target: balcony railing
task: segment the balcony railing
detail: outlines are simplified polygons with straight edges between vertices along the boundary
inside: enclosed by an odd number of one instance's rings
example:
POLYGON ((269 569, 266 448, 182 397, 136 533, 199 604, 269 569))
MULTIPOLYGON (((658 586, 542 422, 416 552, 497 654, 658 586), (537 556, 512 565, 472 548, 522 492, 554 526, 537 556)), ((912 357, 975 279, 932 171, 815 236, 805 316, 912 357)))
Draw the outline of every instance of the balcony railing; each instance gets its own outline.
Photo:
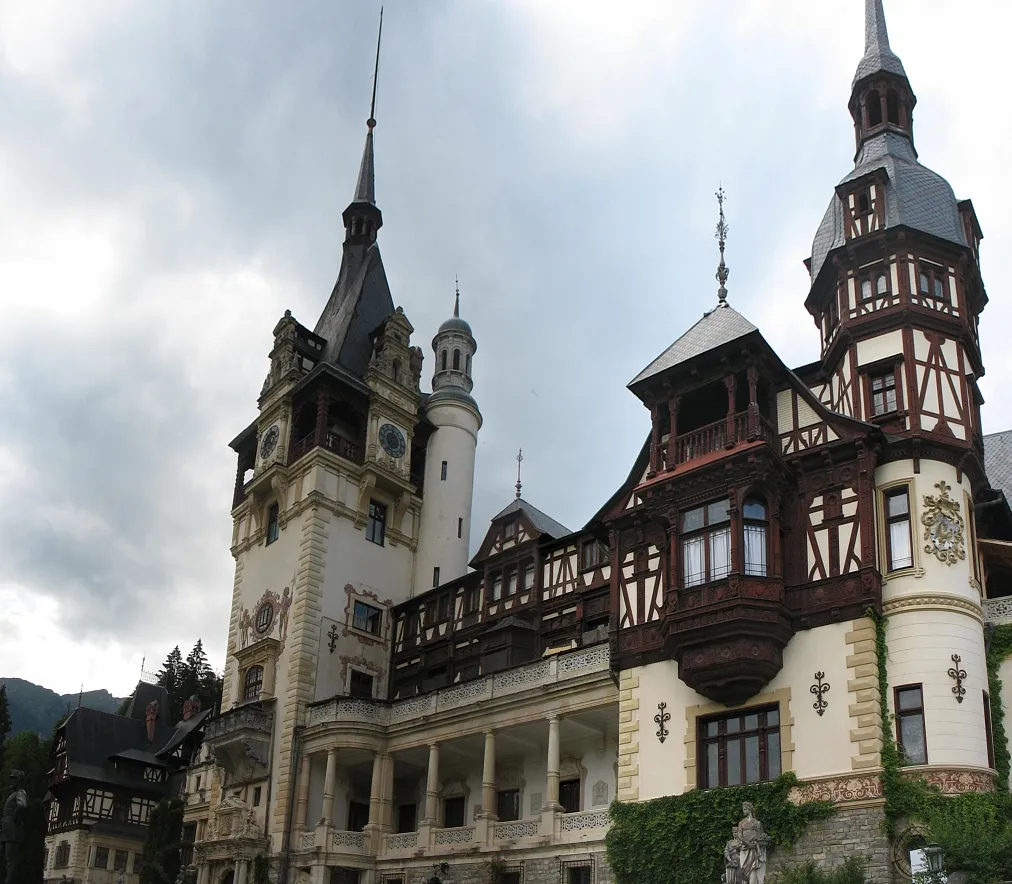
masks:
POLYGON ((768 421, 757 412, 754 413, 754 434, 749 433, 749 411, 735 413, 730 423, 730 437, 728 419, 724 418, 678 436, 675 441, 675 454, 676 464, 685 463, 749 440, 750 434, 754 438, 769 441, 775 434, 768 421))
MULTIPOLYGON (((329 432, 325 434, 321 446, 343 458, 359 464, 363 462, 362 446, 336 433, 329 432)), ((315 432, 309 434, 293 444, 289 452, 289 463, 293 463, 317 446, 315 432)))
POLYGON ((240 707, 221 714, 207 723, 204 729, 204 740, 208 743, 237 731, 248 731, 270 735, 273 725, 273 716, 271 712, 259 708, 247 707, 240 707))
POLYGON ((1012 623, 1012 596, 984 600, 983 605, 984 618, 986 622, 995 624, 1012 623))

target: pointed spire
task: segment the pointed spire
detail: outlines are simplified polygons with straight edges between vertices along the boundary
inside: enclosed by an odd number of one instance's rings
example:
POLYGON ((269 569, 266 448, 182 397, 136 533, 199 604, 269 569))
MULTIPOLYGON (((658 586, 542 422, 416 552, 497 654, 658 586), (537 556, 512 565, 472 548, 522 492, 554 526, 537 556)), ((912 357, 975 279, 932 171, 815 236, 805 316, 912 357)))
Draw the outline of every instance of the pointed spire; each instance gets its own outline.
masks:
POLYGON ((375 169, 373 131, 376 125, 375 112, 379 61, 382 31, 383 11, 381 6, 374 69, 369 117, 367 121, 367 136, 355 192, 354 202, 363 202, 375 204, 375 169))
POLYGON ((459 318, 460 297, 459 286, 459 280, 455 274, 455 303, 453 316, 456 318, 459 318))
POLYGON ((521 497, 522 482, 521 484, 521 464, 523 460, 522 453, 522 448, 520 448, 516 459, 517 461, 517 481, 515 486, 516 490, 515 498, 519 500, 521 497))
POLYGON ((719 282, 718 295, 718 306, 727 307, 727 293, 726 284, 729 274, 729 268, 725 265, 724 254, 727 235, 729 228, 726 222, 723 207, 725 195, 721 185, 716 193, 719 206, 719 219, 715 233, 719 245, 720 259, 715 279, 719 282))
POLYGON ((853 84, 855 85, 862 79, 883 71, 906 78, 903 66, 899 58, 890 48, 882 0, 865 0, 866 21, 865 26, 865 50, 854 77, 853 84))

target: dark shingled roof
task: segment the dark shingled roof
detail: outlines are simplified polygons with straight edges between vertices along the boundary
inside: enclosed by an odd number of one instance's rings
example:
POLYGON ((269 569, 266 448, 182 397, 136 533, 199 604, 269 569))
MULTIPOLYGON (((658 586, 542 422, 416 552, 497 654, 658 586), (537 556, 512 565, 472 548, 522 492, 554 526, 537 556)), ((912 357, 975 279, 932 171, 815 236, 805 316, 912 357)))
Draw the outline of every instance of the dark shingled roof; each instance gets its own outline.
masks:
POLYGON ((1003 491, 1008 498, 1012 499, 1012 429, 983 436, 985 469, 989 482, 993 488, 1003 491))
MULTIPOLYGON (((861 177, 878 169, 884 169, 888 179, 885 185, 886 228, 906 226, 963 246, 967 245, 954 192, 946 180, 919 163, 913 146, 906 136, 887 131, 865 141, 858 152, 854 169, 842 179, 841 184, 861 177)), ((843 205, 835 193, 815 236, 812 247, 811 280, 815 280, 831 251, 845 244, 843 205)))
POLYGON ((902 63, 890 48, 884 13, 882 0, 866 0, 865 52, 856 70, 853 82, 854 86, 863 79, 883 71, 906 77, 902 63))
POLYGON ((492 518, 493 522, 510 514, 520 512, 525 516, 539 533, 548 535, 553 538, 565 537, 573 532, 521 498, 517 498, 495 516, 492 518))
POLYGON ((696 356, 756 331, 757 327, 723 301, 719 306, 708 312, 633 379, 628 386, 632 387, 638 383, 663 372, 696 356))

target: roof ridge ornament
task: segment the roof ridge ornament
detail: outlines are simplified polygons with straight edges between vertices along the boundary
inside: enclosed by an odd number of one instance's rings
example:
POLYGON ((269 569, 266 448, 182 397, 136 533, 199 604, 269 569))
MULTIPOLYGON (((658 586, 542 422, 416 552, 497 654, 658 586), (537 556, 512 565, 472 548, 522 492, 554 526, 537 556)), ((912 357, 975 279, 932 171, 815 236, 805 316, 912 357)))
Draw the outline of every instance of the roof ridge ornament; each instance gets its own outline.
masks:
POLYGON ((367 121, 367 127, 370 131, 376 126, 375 113, 376 96, 382 31, 383 15, 383 7, 381 6, 379 18, 379 22, 374 70, 369 117, 367 121))
POLYGON ((516 498, 518 501, 521 497, 521 490, 522 486, 521 479, 521 464, 523 460, 522 452, 522 448, 520 448, 516 459, 517 461, 517 481, 515 486, 516 490, 516 498))
POLYGON ((725 218, 723 206, 726 196, 721 185, 715 195, 719 205, 719 218, 715 235, 718 240, 720 259, 716 274, 716 278, 719 283, 718 294, 718 306, 727 308, 727 293, 726 284, 729 274, 729 268, 725 265, 724 255, 727 235, 729 228, 725 218))
POLYGON ((460 295, 459 288, 459 279, 455 273, 455 301, 453 317, 459 318, 460 295))
POLYGON ((362 202, 375 205, 375 165, 373 139, 373 131, 376 125, 375 112, 383 16, 383 10, 381 6, 379 21, 373 77, 369 117, 366 122, 367 128, 367 136, 355 192, 354 202, 362 202))

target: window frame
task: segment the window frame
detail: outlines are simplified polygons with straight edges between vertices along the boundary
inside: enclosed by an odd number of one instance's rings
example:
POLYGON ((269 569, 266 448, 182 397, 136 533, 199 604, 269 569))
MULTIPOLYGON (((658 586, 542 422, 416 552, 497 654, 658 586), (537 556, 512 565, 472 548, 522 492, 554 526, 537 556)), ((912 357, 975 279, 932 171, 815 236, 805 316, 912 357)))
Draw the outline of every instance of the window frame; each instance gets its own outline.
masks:
POLYGON ((867 378, 869 417, 873 419, 878 418, 887 418, 900 413, 902 409, 901 386, 896 363, 886 368, 868 371, 867 378), (883 396, 882 410, 880 410, 877 400, 879 396, 883 396), (889 408, 889 391, 892 391, 892 404, 889 408), (877 382, 882 382, 881 389, 876 389, 877 382))
POLYGON ((768 782, 783 774, 783 725, 779 702, 700 717, 696 720, 698 753, 697 762, 697 788, 710 789, 750 784, 747 778, 747 738, 758 736, 758 751, 759 779, 753 782, 768 782), (738 741, 740 783, 728 783, 728 744, 732 741, 738 741), (717 784, 709 783, 708 747, 712 745, 717 745, 717 784), (769 737, 776 732, 776 752, 770 752, 769 737), (746 720, 752 716, 757 716, 756 728, 748 728, 746 720), (769 713, 776 713, 777 719, 773 726, 768 723, 769 713), (728 724, 732 721, 738 721, 737 730, 728 730, 728 724), (717 724, 717 734, 708 733, 710 724, 717 724), (775 765, 771 769, 770 762, 775 757, 775 765))
POLYGON ((743 575, 750 577, 768 577, 770 570, 770 517, 768 504, 758 496, 750 496, 743 502, 741 509, 742 535, 742 555, 743 575), (763 556, 761 565, 762 571, 749 569, 756 566, 749 561, 749 545, 746 538, 750 526, 753 530, 760 527, 762 534, 762 540, 763 556), (746 515, 746 508, 751 504, 761 505, 765 514, 762 519, 746 515))
MULTIPOLYGON (((113 852, 113 860, 112 871, 117 872, 126 873, 128 868, 129 856, 129 851, 125 850, 115 849, 113 852)), ((184 841, 183 844, 188 843, 184 841)))
POLYGON ((370 499, 366 529, 366 540, 382 547, 385 546, 385 542, 387 511, 387 505, 374 499, 370 499))
POLYGON ((440 566, 433 566, 433 578, 432 587, 435 588, 440 585, 440 566))
POLYGON ((896 721, 896 743, 902 758, 906 765, 917 766, 928 764, 928 750, 926 732, 926 722, 923 687, 923 683, 914 683, 894 687, 894 713, 896 721), (924 759, 920 761, 910 760, 904 747, 902 737, 902 719, 919 717, 920 721, 922 740, 924 748, 924 759), (900 693, 917 690, 920 695, 920 705, 914 708, 903 710, 900 704, 900 693))
POLYGON ((733 556, 731 552, 731 543, 733 527, 729 498, 723 497, 684 509, 679 514, 679 542, 678 546, 680 559, 679 578, 680 588, 684 590, 727 579, 734 569, 733 556), (702 579, 689 583, 686 572, 686 542, 703 537, 703 566, 702 579), (715 577, 711 556, 711 537, 720 531, 727 531, 728 556, 727 561, 727 571, 715 577), (728 511, 726 521, 710 523, 710 507, 721 502, 727 502, 728 511), (700 509, 703 514, 703 526, 688 531, 684 530, 686 515, 700 509))
POLYGON ((949 284, 947 268, 943 265, 938 265, 926 260, 918 260, 916 265, 917 279, 916 294, 920 299, 930 299, 936 302, 953 304, 949 284), (921 283, 926 276, 928 283, 928 291, 922 290, 921 283), (937 293, 941 286, 941 294, 937 293))
POLYGON ((382 633, 383 613, 381 609, 358 599, 354 599, 352 607, 352 629, 378 636, 382 633), (370 628, 370 624, 374 624, 376 628, 370 628))
POLYGON ((364 699, 375 699, 375 676, 371 673, 365 671, 354 667, 350 667, 348 677, 348 696, 364 699), (364 679, 368 679, 368 693, 364 693, 365 683, 364 679), (358 689, 355 688, 356 676, 358 677, 358 689))
POLYGON ((96 845, 92 860, 91 867, 98 869, 108 870, 108 866, 110 853, 110 848, 106 846, 100 846, 96 845), (100 854, 104 860, 103 864, 99 864, 99 858, 100 854))
POLYGON ((443 828, 458 828, 466 826, 467 822, 466 816, 467 804, 467 799, 465 795, 448 796, 443 801, 443 828), (459 816, 460 822, 456 822, 456 819, 450 820, 448 812, 451 806, 454 808, 459 808, 459 816))
POLYGON ((831 340, 840 324, 839 292, 834 289, 829 301, 825 315, 826 328, 824 334, 824 342, 827 343, 831 340))
POLYGON ((582 809, 582 783, 580 778, 568 778, 559 782, 559 802, 562 806, 562 813, 579 813, 582 809), (568 807, 567 802, 563 800, 566 797, 573 798, 572 792, 575 787, 575 801, 570 800, 568 807), (563 787, 568 787, 569 792, 569 796, 563 795, 567 790, 563 787), (576 807, 571 807, 574 803, 576 807))
POLYGON ((446 481, 448 473, 448 462, 445 460, 441 462, 441 473, 440 477, 441 481, 446 481))
POLYGON ((243 701, 245 702, 258 700, 263 691, 264 677, 264 666, 260 664, 254 664, 246 668, 243 675, 243 701), (251 691, 255 686, 255 691, 251 691))
POLYGON ((278 540, 280 532, 279 519, 280 512, 278 503, 275 502, 268 505, 265 532, 265 546, 269 545, 278 540))
POLYGON ((887 576, 909 570, 916 567, 916 547, 914 542, 913 527, 912 496, 910 492, 910 483, 902 482, 881 489, 881 516, 884 537, 885 571, 887 576), (910 555, 909 564, 894 565, 894 556, 892 546, 891 525, 907 522, 907 530, 910 555), (906 497, 907 505, 907 512, 899 516, 889 516, 889 500, 902 495, 906 497))
POLYGON ((517 535, 517 524, 516 519, 512 519, 504 523, 503 528, 503 540, 514 540, 517 535))
POLYGON ((512 787, 510 788, 496 789, 496 810, 499 821, 516 821, 522 819, 522 809, 520 788, 512 787), (515 816, 503 816, 501 811, 503 807, 503 799, 507 796, 514 796, 513 800, 515 809, 511 809, 511 813, 515 812, 515 816))

